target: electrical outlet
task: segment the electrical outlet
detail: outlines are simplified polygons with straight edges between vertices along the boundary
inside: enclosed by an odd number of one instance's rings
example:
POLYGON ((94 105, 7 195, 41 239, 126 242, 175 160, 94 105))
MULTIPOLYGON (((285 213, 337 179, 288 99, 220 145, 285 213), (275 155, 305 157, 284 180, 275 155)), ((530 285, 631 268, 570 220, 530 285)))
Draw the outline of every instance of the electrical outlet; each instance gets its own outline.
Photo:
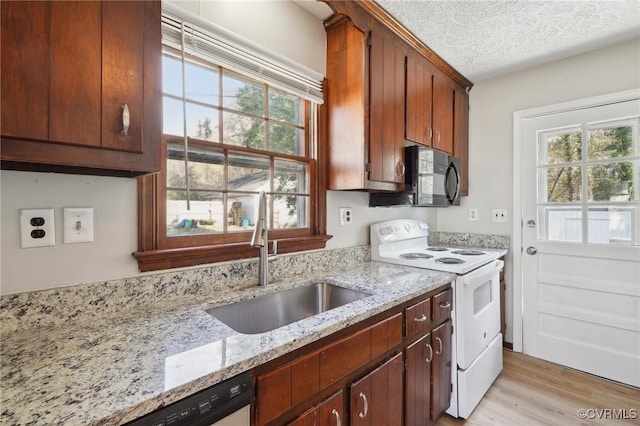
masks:
POLYGON ((492 222, 507 222, 508 220, 508 213, 507 209, 493 209, 492 212, 492 222))
POLYGON ((342 207, 339 209, 340 219, 340 225, 342 226, 347 225, 351 225, 353 217, 352 216, 352 208, 350 207, 342 207))
POLYGON ((71 243, 93 242, 93 208, 63 208, 64 230, 64 244, 71 243))
POLYGON ((477 221, 478 219, 478 215, 479 213, 477 208, 473 208, 469 209, 469 221, 477 221))
POLYGON ((55 233, 54 208, 46 208, 44 209, 20 209, 20 223, 21 245, 22 248, 42 247, 55 245, 55 233))

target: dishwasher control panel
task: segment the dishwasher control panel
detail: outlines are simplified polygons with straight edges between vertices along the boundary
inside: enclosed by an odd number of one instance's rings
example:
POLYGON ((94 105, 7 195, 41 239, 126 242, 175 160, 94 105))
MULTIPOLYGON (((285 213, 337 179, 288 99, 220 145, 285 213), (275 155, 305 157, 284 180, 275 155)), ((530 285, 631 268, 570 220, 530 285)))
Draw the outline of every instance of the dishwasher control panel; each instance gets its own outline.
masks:
POLYGON ((246 372, 162 408, 126 424, 125 426, 200 426, 209 425, 230 415, 236 411, 250 404, 252 395, 251 380, 250 372, 246 372))

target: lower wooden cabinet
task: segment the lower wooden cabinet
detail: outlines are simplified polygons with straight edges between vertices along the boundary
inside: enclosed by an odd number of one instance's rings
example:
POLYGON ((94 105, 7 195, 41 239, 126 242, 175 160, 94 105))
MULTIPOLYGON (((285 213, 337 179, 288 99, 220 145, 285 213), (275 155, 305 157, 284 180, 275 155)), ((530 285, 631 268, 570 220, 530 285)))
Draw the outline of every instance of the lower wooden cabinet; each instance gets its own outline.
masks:
POLYGON ((330 336, 257 368, 253 371, 255 391, 253 404, 252 425, 261 426, 283 425, 308 426, 375 426, 430 425, 448 408, 451 394, 451 332, 450 305, 452 293, 450 287, 432 292, 402 304, 361 323, 352 326, 334 337, 330 336))
POLYGON ((405 425, 410 426, 424 426, 430 424, 431 390, 431 367, 433 360, 433 349, 431 345, 431 334, 427 334, 422 338, 411 345, 405 350, 406 361, 405 384, 405 425))
POLYGON ((449 408, 451 395, 452 352, 452 322, 450 318, 444 323, 433 330, 432 335, 433 358, 432 365, 432 389, 431 418, 434 422, 449 408))
POLYGON ((350 386, 350 425, 357 426, 375 426, 379 425, 398 426, 402 425, 403 397, 403 366, 402 353, 394 357, 350 386))
POLYGON ((343 391, 341 390, 314 407, 304 413, 288 425, 290 426, 339 426, 346 425, 343 391))

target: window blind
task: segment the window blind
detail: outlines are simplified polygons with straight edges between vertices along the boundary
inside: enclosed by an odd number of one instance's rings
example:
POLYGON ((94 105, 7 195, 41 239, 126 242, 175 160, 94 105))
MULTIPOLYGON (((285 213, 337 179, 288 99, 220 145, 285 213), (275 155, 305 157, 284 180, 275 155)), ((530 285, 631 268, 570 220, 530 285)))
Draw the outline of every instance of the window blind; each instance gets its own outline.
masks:
POLYGON ((232 70, 263 81, 268 84, 290 92, 318 104, 323 103, 322 84, 323 79, 322 75, 257 46, 245 40, 194 15, 186 19, 181 16, 190 13, 178 11, 169 4, 163 4, 162 21, 162 41, 165 45, 194 56, 211 61, 232 70))

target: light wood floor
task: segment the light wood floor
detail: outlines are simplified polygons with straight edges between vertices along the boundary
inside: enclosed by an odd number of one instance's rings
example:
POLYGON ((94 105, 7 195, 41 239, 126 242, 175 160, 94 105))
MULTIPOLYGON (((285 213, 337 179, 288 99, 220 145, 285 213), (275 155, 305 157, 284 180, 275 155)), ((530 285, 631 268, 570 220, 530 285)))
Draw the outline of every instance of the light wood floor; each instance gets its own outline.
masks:
POLYGON ((487 394, 466 421, 445 415, 437 422, 435 426, 504 426, 537 425, 563 426, 574 425, 640 425, 640 389, 627 387, 535 358, 505 350, 503 371, 487 394), (612 419, 612 414, 606 419, 582 419, 578 417, 578 409, 604 409, 626 409, 626 417, 635 417, 635 419, 612 419))

